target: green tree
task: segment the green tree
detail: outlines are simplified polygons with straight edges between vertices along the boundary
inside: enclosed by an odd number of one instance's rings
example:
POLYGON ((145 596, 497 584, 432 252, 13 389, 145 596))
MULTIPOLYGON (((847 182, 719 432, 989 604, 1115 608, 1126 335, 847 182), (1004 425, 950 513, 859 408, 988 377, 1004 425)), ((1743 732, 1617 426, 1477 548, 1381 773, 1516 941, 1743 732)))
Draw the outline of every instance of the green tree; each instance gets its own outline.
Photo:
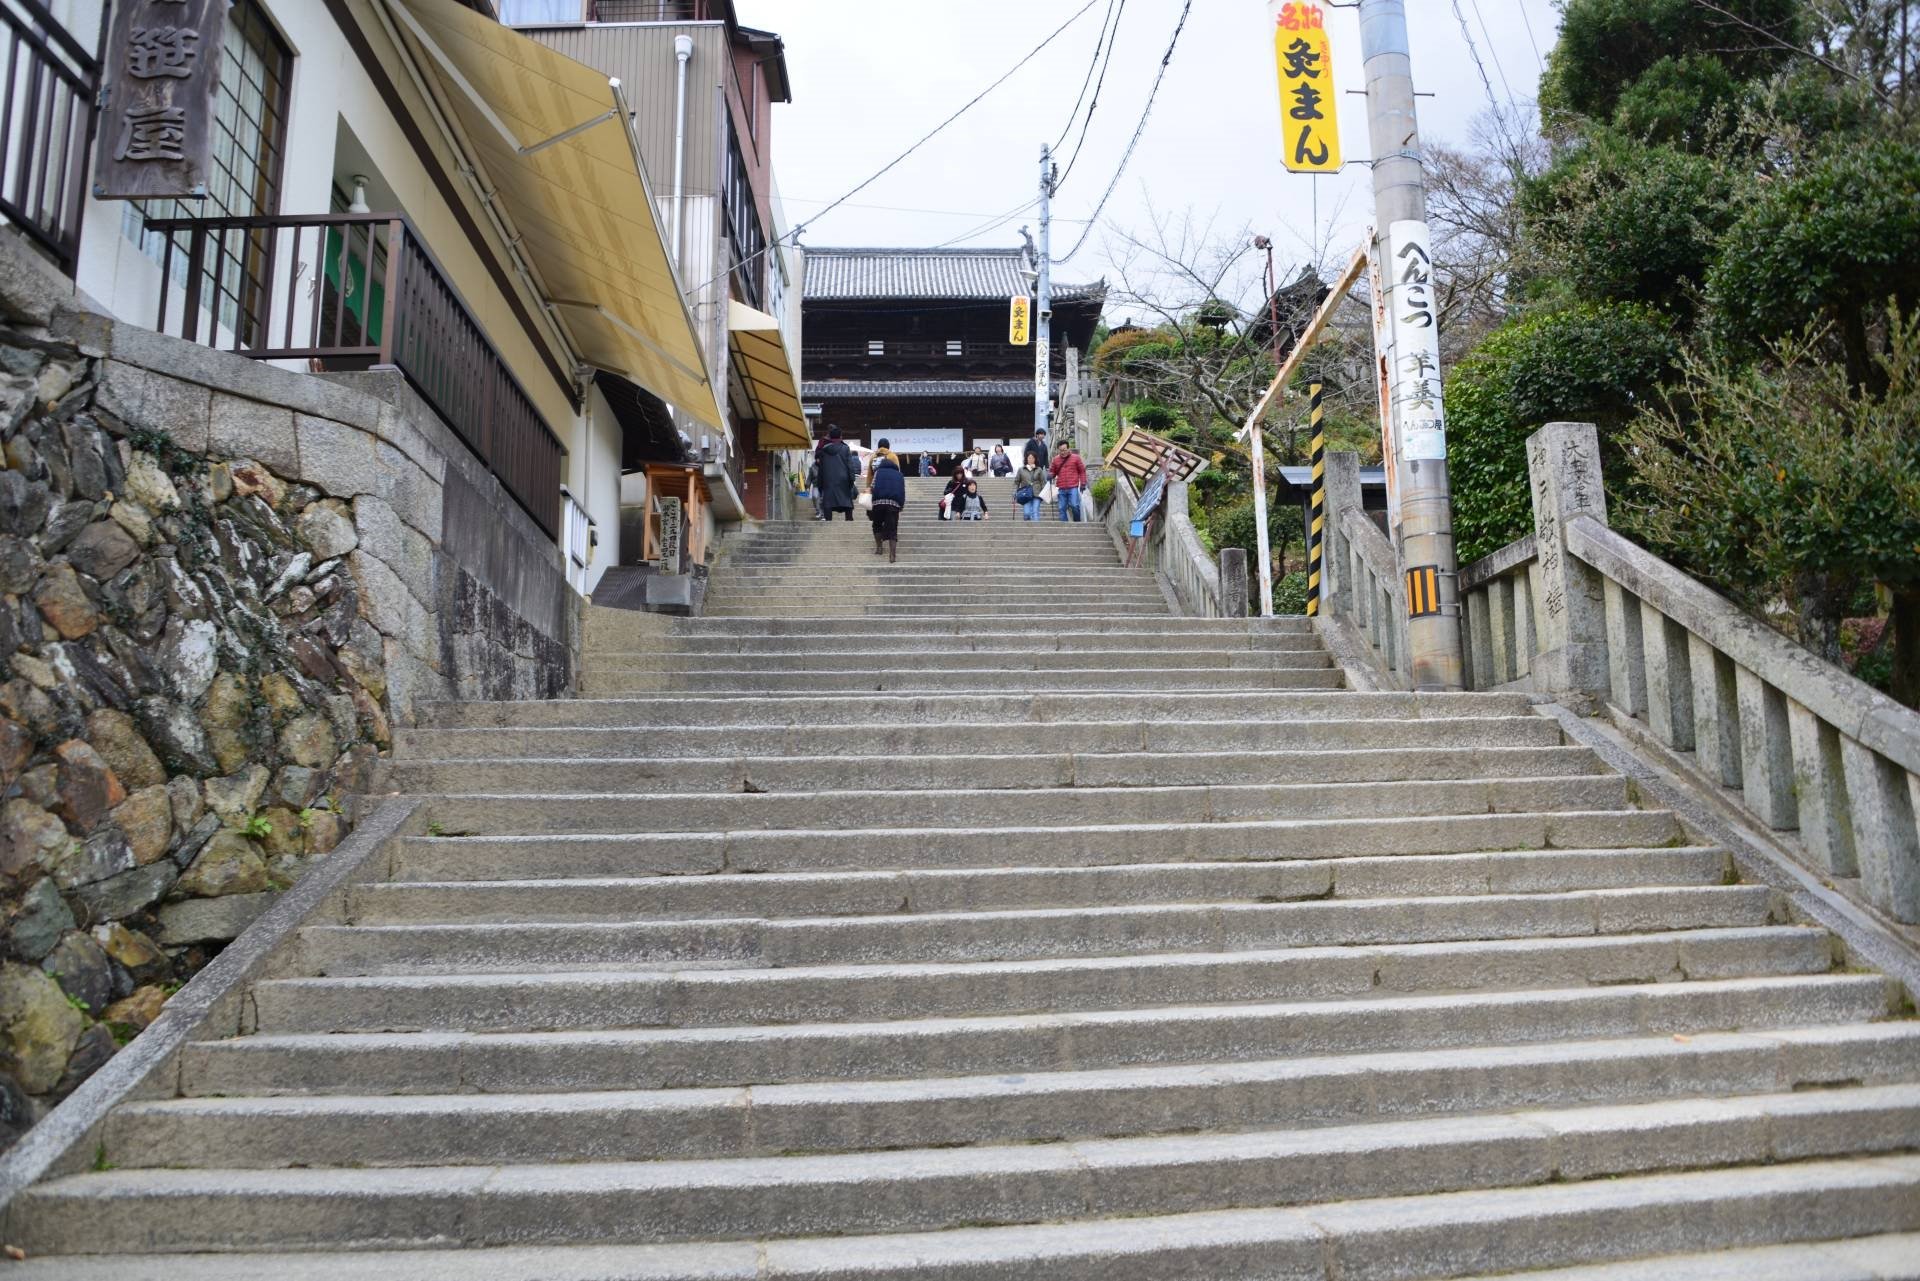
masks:
MULTIPOLYGON (((1572 115, 1596 122, 1609 122, 1626 91, 1662 61, 1676 60, 1700 73, 1707 58, 1720 63, 1729 82, 1763 77, 1793 57, 1804 30, 1805 0, 1717 0, 1712 6, 1697 0, 1563 0, 1561 31, 1541 83, 1542 112, 1562 122, 1572 115)), ((1704 72, 1698 82, 1705 86, 1719 77, 1704 72)))
POLYGON ((1903 702, 1920 707, 1920 429, 1920 311, 1887 316, 1887 349, 1874 357, 1880 390, 1868 393, 1841 366, 1823 358, 1818 333, 1772 346, 1762 362, 1746 363, 1722 351, 1688 360, 1681 382, 1664 404, 1644 410, 1627 433, 1629 463, 1640 497, 1626 514, 1632 526, 1686 565, 1757 608, 1785 594, 1795 607, 1801 641, 1831 661, 1839 661, 1839 623, 1868 584, 1890 597, 1894 645, 1892 693, 1903 702))
POLYGON ((1736 216, 1737 185, 1718 161, 1663 146, 1647 146, 1612 130, 1598 130, 1581 145, 1563 154, 1548 172, 1523 187, 1522 216, 1534 259, 1552 264, 1551 285, 1588 302, 1640 302, 1686 320, 1693 315, 1699 291, 1736 216))
POLYGON ((1795 178, 1766 186, 1729 230, 1707 282, 1715 334, 1748 357, 1810 325, 1828 326, 1855 386, 1883 391, 1884 366, 1876 357, 1886 338, 1873 334, 1890 298, 1902 314, 1920 304, 1920 148, 1903 139, 1881 138, 1835 151, 1795 178))
POLYGON ((1629 304, 1582 304, 1526 316, 1504 325, 1453 371, 1444 396, 1448 422, 1448 462, 1453 494, 1455 535, 1462 564, 1480 558, 1530 531, 1533 521, 1524 441, 1545 422, 1559 420, 1591 421, 1599 425, 1605 464, 1618 475, 1618 433, 1652 397, 1679 357, 1671 322, 1649 309, 1629 304))

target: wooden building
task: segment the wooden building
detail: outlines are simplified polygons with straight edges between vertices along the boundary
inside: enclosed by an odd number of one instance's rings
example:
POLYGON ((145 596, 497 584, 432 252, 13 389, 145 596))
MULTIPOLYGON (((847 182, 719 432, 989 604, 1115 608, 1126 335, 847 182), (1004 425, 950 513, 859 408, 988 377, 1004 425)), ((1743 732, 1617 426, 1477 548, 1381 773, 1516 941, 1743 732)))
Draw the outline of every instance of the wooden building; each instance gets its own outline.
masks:
MULTIPOLYGON (((1035 348, 1008 343, 1011 298, 1030 293, 1027 258, 1018 249, 809 248, 803 272, 805 398, 817 437, 837 425, 848 440, 870 446, 884 436, 911 464, 921 452, 951 454, 978 446, 1026 441, 1034 426, 1035 348)), ((1067 350, 1087 352, 1105 299, 1105 283, 1054 285, 1051 391, 1056 408, 1067 368, 1067 350)))

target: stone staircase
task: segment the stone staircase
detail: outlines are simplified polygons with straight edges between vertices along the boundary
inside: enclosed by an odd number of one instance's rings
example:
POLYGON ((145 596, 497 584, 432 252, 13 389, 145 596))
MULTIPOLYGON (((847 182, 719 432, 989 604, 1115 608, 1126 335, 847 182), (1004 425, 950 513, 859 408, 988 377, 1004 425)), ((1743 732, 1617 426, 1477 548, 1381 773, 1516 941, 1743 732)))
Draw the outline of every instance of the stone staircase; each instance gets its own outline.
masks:
POLYGON ((594 612, 581 702, 449 705, 396 742, 396 785, 426 798, 420 825, 352 895, 347 924, 307 927, 281 976, 253 986, 249 1034, 188 1047, 173 1097, 124 1104, 111 1116, 98 1170, 33 1187, 16 1206, 21 1279, 689 1281, 1044 1278, 1048 1281, 1411 1281, 1517 1273, 1569 1281, 1920 1278, 1920 1029, 1893 983, 1846 966, 1829 934, 1787 920, 1770 889, 1736 883, 1726 851, 1701 845, 1517 695, 1352 693, 1302 619, 1255 625, 1170 618, 1150 578, 1121 568, 1098 526, 994 520, 974 527, 938 524, 922 492, 909 508, 898 566, 874 559, 865 522, 770 526, 729 548, 702 620, 594 612))

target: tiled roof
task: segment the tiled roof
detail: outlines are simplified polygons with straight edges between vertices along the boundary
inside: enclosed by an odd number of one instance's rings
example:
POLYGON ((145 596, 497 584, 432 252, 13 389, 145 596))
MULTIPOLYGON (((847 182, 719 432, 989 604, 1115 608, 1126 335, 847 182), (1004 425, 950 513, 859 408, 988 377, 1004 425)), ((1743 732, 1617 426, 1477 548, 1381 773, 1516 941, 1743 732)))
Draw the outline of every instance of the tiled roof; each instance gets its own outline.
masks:
POLYGON ((1030 380, 925 380, 921 381, 814 381, 803 384, 803 399, 809 402, 848 399, 907 398, 1033 399, 1035 384, 1030 380))
MULTIPOLYGON (((804 299, 814 301, 889 299, 998 300, 1029 292, 1028 282, 1021 274, 1025 256, 1018 250, 990 249, 807 248, 805 256, 804 299)), ((1052 293, 1056 301, 1105 298, 1105 283, 1090 285, 1054 284, 1052 293)))

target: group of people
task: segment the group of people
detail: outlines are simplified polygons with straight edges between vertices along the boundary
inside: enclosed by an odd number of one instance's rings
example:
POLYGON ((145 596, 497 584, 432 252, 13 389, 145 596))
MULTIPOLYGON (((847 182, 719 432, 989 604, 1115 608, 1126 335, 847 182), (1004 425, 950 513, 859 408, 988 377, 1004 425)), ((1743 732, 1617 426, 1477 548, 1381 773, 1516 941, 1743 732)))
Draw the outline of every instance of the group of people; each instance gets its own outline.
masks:
MULTIPOLYGON (((1060 521, 1081 521, 1081 493, 1087 483, 1086 465, 1070 442, 1061 441, 1049 456, 1044 428, 1025 444, 1022 466, 1016 470, 1002 445, 995 445, 991 457, 976 449, 954 464, 950 480, 940 500, 940 519, 974 522, 989 519, 988 504, 979 489, 979 475, 1013 476, 1013 498, 1024 520, 1037 521, 1051 489, 1060 521)), ((887 439, 879 439, 864 474, 868 491, 861 495, 862 465, 838 427, 829 427, 827 438, 818 445, 807 477, 820 521, 842 515, 851 523, 856 505, 867 507, 875 538, 875 554, 898 560, 898 520, 906 500, 905 478, 898 458, 887 439)), ((921 475, 930 475, 930 455, 922 454, 921 475)))
POLYGON ((919 474, 924 478, 961 471, 970 476, 1008 476, 1014 471, 1014 464, 1002 445, 995 445, 991 455, 978 448, 960 455, 949 462, 947 456, 926 452, 919 456, 919 474))

